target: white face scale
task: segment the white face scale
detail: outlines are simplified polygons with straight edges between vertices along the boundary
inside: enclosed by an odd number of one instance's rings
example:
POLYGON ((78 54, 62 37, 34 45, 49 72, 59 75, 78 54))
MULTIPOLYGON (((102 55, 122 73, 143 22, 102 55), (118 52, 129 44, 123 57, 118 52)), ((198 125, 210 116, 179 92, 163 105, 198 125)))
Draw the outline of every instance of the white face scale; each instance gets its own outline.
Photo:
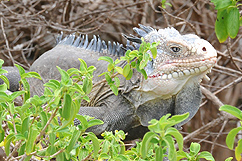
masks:
POLYGON ((139 90, 152 93, 157 97, 168 98, 178 93, 182 89, 185 84, 192 82, 198 83, 211 69, 215 65, 217 53, 213 46, 207 41, 199 38, 198 36, 192 34, 186 35, 180 35, 178 31, 173 28, 167 28, 165 29, 155 30, 151 32, 144 37, 145 41, 152 43, 160 41, 161 42, 157 48, 157 58, 148 63, 145 69, 148 75, 148 79, 142 81, 141 86, 139 90))

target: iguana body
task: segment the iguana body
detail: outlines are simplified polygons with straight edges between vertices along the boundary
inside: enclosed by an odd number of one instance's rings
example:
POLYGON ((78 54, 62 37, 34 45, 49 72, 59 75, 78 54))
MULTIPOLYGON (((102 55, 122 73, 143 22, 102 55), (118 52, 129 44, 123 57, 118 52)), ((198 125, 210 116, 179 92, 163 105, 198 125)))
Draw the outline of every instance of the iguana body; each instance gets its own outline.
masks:
MULTIPOLYGON (((143 37, 146 42, 161 42, 157 48, 157 57, 148 63, 145 69, 148 75, 148 79, 146 81, 141 74, 134 70, 133 76, 131 80, 126 80, 120 76, 121 82, 119 96, 115 96, 108 86, 102 84, 95 86, 90 95, 91 102, 82 105, 80 109, 79 113, 83 115, 89 115, 104 121, 103 125, 96 126, 88 130, 98 135, 105 131, 122 130, 131 134, 131 138, 140 137, 151 119, 159 119, 164 115, 168 113, 175 114, 182 114, 186 112, 190 113, 189 118, 177 126, 180 126, 192 118, 198 110, 202 95, 199 84, 202 78, 209 72, 216 61, 216 50, 206 41, 197 37, 196 35, 180 35, 178 31, 173 28, 160 29, 158 31, 150 27, 140 25, 141 29, 133 28, 139 35, 143 37)), ((108 43, 107 47, 105 42, 96 37, 89 43, 86 37, 79 37, 75 39, 75 35, 71 35, 60 41, 58 45, 51 50, 45 53, 32 64, 29 71, 37 71, 41 76, 43 80, 33 79, 29 80, 32 94, 40 95, 44 92, 43 84, 47 82, 51 79, 55 79, 60 80, 60 75, 56 67, 57 66, 65 70, 72 68, 79 68, 80 64, 78 58, 84 59, 88 66, 93 65, 98 69, 94 72, 93 80, 94 84, 100 81, 99 75, 107 70, 107 63, 103 61, 98 61, 99 57, 104 55, 112 57, 115 60, 119 55, 123 55, 124 52, 121 45, 108 43)), ((140 38, 125 36, 136 45, 141 42, 140 38)), ((75 124, 80 123, 76 119, 75 124)))

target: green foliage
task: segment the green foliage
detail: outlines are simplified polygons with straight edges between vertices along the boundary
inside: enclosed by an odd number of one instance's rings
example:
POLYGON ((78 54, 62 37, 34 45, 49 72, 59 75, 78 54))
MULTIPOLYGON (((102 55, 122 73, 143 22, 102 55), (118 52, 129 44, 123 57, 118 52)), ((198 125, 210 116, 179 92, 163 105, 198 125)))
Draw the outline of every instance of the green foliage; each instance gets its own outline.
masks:
MULTIPOLYGON (((1 125, 0 128, 0 141, 4 147, 5 152, 8 158, 7 159, 13 158, 13 153, 18 152, 18 156, 13 159, 29 160, 33 157, 40 159, 49 160, 53 158, 57 160, 103 160, 107 159, 111 161, 150 160, 160 160, 166 156, 171 160, 179 160, 180 154, 184 154, 183 149, 183 138, 179 131, 172 126, 186 119, 189 114, 177 115, 170 117, 170 114, 165 115, 159 120, 151 120, 148 127, 150 131, 145 134, 142 142, 137 142, 137 146, 127 151, 123 142, 125 138, 125 134, 122 130, 113 132, 106 132, 102 133, 103 139, 98 139, 93 132, 86 132, 87 129, 93 126, 102 124, 102 121, 88 116, 83 116, 78 114, 82 99, 89 101, 88 94, 92 89, 92 78, 95 67, 91 66, 89 68, 83 60, 80 59, 80 69, 76 69, 72 68, 66 71, 62 70, 61 68, 57 67, 61 75, 61 81, 51 80, 44 84, 45 88, 43 95, 30 97, 29 85, 26 78, 33 77, 41 79, 39 75, 35 72, 25 73, 24 69, 17 65, 21 76, 22 91, 15 92, 8 96, 4 91, 8 87, 6 86, 0 90, 0 124, 7 124, 8 127, 7 134, 1 125), (20 106, 15 106, 13 102, 17 96, 23 97, 23 104, 20 106), (81 122, 78 126, 74 126, 74 117, 81 122), (175 150, 175 140, 178 145, 179 151, 175 150)), ((150 58, 144 55, 149 49, 154 57, 156 57, 155 45, 144 44, 139 51, 127 52, 125 57, 121 58, 129 62, 122 68, 116 65, 120 60, 113 61, 111 58, 105 57, 100 58, 107 61, 111 64, 108 68, 109 72, 116 72, 120 74, 128 76, 132 68, 143 70, 144 65, 150 58)), ((191 150, 194 153, 188 154, 183 158, 190 155, 194 158, 204 158, 210 160, 212 156, 205 152, 198 153, 200 149, 200 144, 198 148, 192 145, 191 150)), ((108 73, 104 73, 107 83, 119 86, 119 79, 111 77, 108 73)), ((0 68, 0 71, 6 72, 0 68)))
MULTIPOLYGON (((238 127, 231 130, 228 134, 226 138, 226 144, 230 150, 234 149, 234 147, 235 139, 238 133, 242 130, 242 126, 238 127)), ((238 118, 239 120, 240 118, 240 124, 242 125, 242 111, 237 108, 233 106, 228 105, 225 105, 221 106, 219 110, 222 111, 224 111, 238 118)), ((235 154, 236 160, 240 161, 241 160, 242 148, 242 140, 241 138, 238 142, 236 147, 235 148, 235 154)), ((232 160, 232 158, 228 158, 225 160, 232 160)))
POLYGON ((178 157, 177 157, 179 160, 183 158, 185 158, 189 161, 198 161, 202 158, 210 161, 215 161, 215 160, 211 154, 212 153, 206 152, 208 151, 204 151, 200 153, 199 154, 200 148, 200 144, 196 143, 194 143, 192 142, 190 146, 190 152, 188 153, 183 151, 179 151, 178 153, 178 157))
POLYGON ((172 126, 185 120, 190 114, 186 113, 182 115, 175 115, 170 118, 170 113, 157 120, 154 119, 149 122, 150 124, 148 127, 150 131, 145 134, 143 138, 142 142, 137 142, 137 147, 130 150, 126 151, 126 155, 128 155, 131 160, 144 160, 159 161, 164 159, 162 158, 167 158, 171 161, 177 161, 185 158, 189 161, 197 161, 201 158, 208 160, 214 161, 214 159, 209 152, 203 152, 199 153, 200 149, 200 145, 197 143, 192 143, 190 147, 190 153, 183 152, 183 137, 178 130, 173 127, 172 126), (175 148, 175 139, 179 149, 178 152, 175 148))
POLYGON ((167 0, 161 0, 161 4, 162 6, 161 7, 165 9, 166 9, 166 5, 171 6, 169 7, 173 6, 169 3, 165 1, 167 0))
POLYGON ((115 95, 118 95, 118 88, 120 84, 120 79, 116 76, 120 74, 122 75, 127 79, 125 80, 129 80, 132 78, 133 74, 133 69, 135 69, 139 72, 143 74, 144 78, 147 79, 147 75, 145 70, 144 69, 144 68, 151 59, 151 54, 153 58, 156 58, 157 54, 157 47, 159 43, 152 43, 152 44, 144 42, 144 38, 140 38, 142 39, 142 43, 140 46, 139 50, 134 50, 132 51, 128 50, 123 57, 120 57, 120 59, 116 59, 115 61, 111 58, 107 56, 103 56, 98 59, 99 60, 103 60, 108 62, 109 63, 107 68, 108 72, 105 72, 98 76, 106 75, 105 76, 105 78, 112 91, 113 91, 115 95), (126 65, 123 66, 123 67, 119 64, 124 61, 126 65))
POLYGON ((236 37, 238 33, 241 22, 241 18, 238 7, 239 7, 240 4, 237 4, 238 0, 211 0, 211 2, 213 2, 215 6, 215 9, 218 10, 217 17, 217 19, 215 23, 215 29, 216 35, 220 43, 225 42, 229 35, 232 39, 236 37))
MULTIPOLYGON (((25 158, 25 160, 29 160, 34 155, 44 159, 57 158, 57 160, 75 160, 82 149, 80 147, 93 141, 92 147, 94 152, 92 156, 96 157, 99 147, 98 139, 96 137, 93 133, 86 133, 85 130, 92 126, 102 124, 103 122, 90 117, 86 117, 78 115, 77 114, 81 105, 81 99, 89 100, 87 94, 92 90, 92 74, 95 69, 93 66, 87 67, 85 61, 81 60, 80 70, 76 69, 70 69, 67 71, 62 70, 61 68, 57 67, 61 75, 61 81, 51 80, 45 84, 45 90, 43 95, 30 97, 29 85, 26 78, 32 77, 41 79, 38 73, 32 72, 25 73, 24 69, 17 65, 21 78, 20 83, 23 87, 22 91, 18 91, 8 95, 4 93, 4 87, 0 92, 0 124, 4 123, 8 125, 8 135, 0 125, 0 141, 3 142, 4 148, 7 156, 11 157, 16 150, 19 156, 16 158, 25 158), (23 104, 20 106, 15 106, 13 102, 16 97, 22 96, 23 100, 23 104), (74 126, 73 120, 76 118, 82 122, 79 126, 74 126), (89 139, 84 143, 80 142, 80 138, 88 135, 89 139), (83 82, 82 85, 78 84, 79 80, 83 82), (11 148, 11 144, 16 146, 11 148)), ((0 68, 0 72, 4 73, 6 72, 0 68)), ((2 59, 0 63, 3 64, 2 59)), ((6 78, 6 83, 8 83, 6 78)))
POLYGON ((9 88, 9 82, 6 76, 2 75, 3 73, 7 73, 7 71, 3 69, 2 70, 2 66, 4 62, 1 58, 0 61, 0 79, 2 79, 3 80, 5 84, 0 85, 0 91, 4 92, 5 90, 6 92, 6 87, 9 88))

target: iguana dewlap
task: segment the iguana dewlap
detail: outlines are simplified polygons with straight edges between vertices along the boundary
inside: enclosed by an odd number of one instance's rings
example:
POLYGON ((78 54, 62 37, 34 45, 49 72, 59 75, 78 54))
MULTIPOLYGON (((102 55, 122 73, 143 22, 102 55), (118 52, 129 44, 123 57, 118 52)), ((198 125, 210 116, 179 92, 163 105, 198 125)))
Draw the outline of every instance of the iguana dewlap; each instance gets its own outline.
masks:
MULTIPOLYGON (((145 69, 148 75, 148 80, 144 79, 141 74, 135 71, 131 80, 126 80, 120 77, 121 81, 119 96, 115 96, 108 86, 104 85, 95 87, 90 94, 91 103, 83 105, 80 109, 79 113, 83 115, 89 115, 104 121, 103 125, 93 127, 89 130, 98 135, 105 131, 122 130, 131 134, 130 138, 136 138, 142 136, 143 131, 145 131, 149 121, 152 119, 160 119, 164 114, 171 113, 172 115, 190 112, 189 118, 176 126, 181 126, 192 118, 198 110, 202 95, 200 89, 200 80, 209 72, 216 62, 217 52, 210 43, 193 34, 183 35, 173 28, 169 28, 156 30, 150 27, 140 25, 141 28, 133 28, 147 42, 161 42, 157 48, 157 57, 148 63, 145 69)), ((89 43, 86 36, 80 36, 76 39, 74 35, 71 35, 62 40, 51 50, 45 53, 36 60, 30 68, 30 71, 37 71, 41 76, 43 80, 33 79, 29 81, 32 94, 42 95, 44 90, 43 84, 47 82, 51 79, 55 79, 60 80, 60 75, 56 67, 57 66, 65 70, 72 68, 79 68, 80 64, 78 57, 86 61, 88 66, 92 65, 96 67, 93 80, 94 84, 103 79, 97 76, 107 70, 107 63, 103 61, 98 61, 99 56, 110 56, 115 60, 117 57, 124 54, 122 45, 108 42, 108 45, 99 38, 94 37, 89 43)), ((133 37, 126 36, 137 48, 141 42, 141 38, 133 37)), ((80 123, 76 119, 75 124, 80 123)))

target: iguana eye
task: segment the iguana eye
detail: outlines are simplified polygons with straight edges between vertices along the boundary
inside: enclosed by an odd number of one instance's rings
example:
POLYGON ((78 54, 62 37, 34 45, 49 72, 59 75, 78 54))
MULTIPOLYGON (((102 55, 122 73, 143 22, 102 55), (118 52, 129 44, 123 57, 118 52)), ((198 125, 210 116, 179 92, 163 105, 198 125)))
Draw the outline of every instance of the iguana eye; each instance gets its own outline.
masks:
POLYGON ((179 47, 175 46, 171 46, 170 48, 172 51, 176 53, 181 51, 181 49, 179 47))

